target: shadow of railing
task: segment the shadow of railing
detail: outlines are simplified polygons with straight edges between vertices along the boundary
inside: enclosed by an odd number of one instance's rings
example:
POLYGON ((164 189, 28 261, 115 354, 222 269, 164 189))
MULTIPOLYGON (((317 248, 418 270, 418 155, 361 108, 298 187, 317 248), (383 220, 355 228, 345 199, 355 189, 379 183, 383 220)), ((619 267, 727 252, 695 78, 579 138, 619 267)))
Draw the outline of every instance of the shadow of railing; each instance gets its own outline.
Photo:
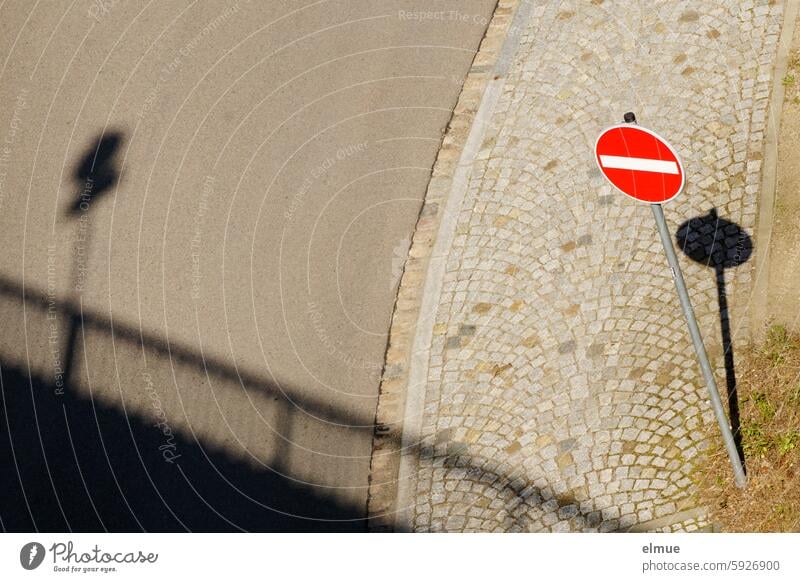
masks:
POLYGON ((0 462, 4 468, 0 482, 3 491, 0 516, 5 531, 339 531, 362 530, 363 513, 337 501, 335 496, 320 494, 267 469, 258 470, 218 448, 199 443, 177 431, 166 436, 139 414, 126 414, 114 406, 69 393, 56 397, 51 384, 16 367, 2 366, 2 401, 5 430, 0 431, 0 462))
MULTIPOLYGON (((67 300, 0 275, 0 384, 2 400, 0 442, 0 529, 11 531, 362 531, 367 529, 367 480, 375 417, 247 372, 230 362, 204 355, 201 349, 170 341, 84 308, 79 291, 67 300)), ((468 455, 436 455, 431 447, 419 442, 411 453, 466 473, 494 490, 504 500, 502 511, 509 530, 525 531, 538 508, 591 528, 599 524, 599 511, 581 512, 582 502, 567 494, 555 496, 488 460, 468 455)), ((119 177, 113 159, 123 137, 117 132, 101 137, 82 159, 73 176, 79 186, 78 199, 66 213, 84 231, 82 241, 88 248, 90 209, 111 192, 119 177)), ((84 256, 73 255, 71 289, 79 289, 84 256)), ((400 438, 392 435, 395 452, 400 438)), ((372 519, 392 521, 391 515, 372 519)), ((487 525, 497 525, 489 515, 487 525)))
MULTIPOLYGON (((373 438, 372 419, 358 418, 320 400, 295 394, 217 360, 203 357, 187 347, 108 320, 68 302, 57 302, 0 276, 0 315, 13 327, 26 326, 28 339, 41 336, 53 320, 80 321, 72 385, 58 385, 59 369, 29 353, 8 356, 9 345, 0 345, 0 424, 0 464, 7 469, 0 474, 0 527, 6 531, 365 531, 367 505, 356 499, 366 493, 310 484, 296 469, 295 457, 315 455, 293 436, 295 424, 311 424, 317 441, 336 442, 339 450, 349 441, 373 438), (196 393, 203 379, 220 388, 242 392, 242 403, 254 404, 267 419, 259 438, 270 441, 268 457, 247 450, 247 443, 229 444, 231 424, 217 414, 194 422, 194 411, 215 406, 213 400, 196 393), (146 359, 147 376, 165 378, 164 367, 171 369, 174 391, 189 390, 184 401, 169 398, 164 386, 154 386, 131 369, 143 366, 136 361, 146 359), (184 413, 192 422, 177 417, 184 413)), ((583 513, 574 498, 552 496, 501 471, 487 469, 494 461, 461 454, 439 459, 450 469, 461 468, 498 491, 513 531, 526 531, 529 507, 556 505, 555 510, 593 527, 599 512, 583 513)), ((366 461, 321 455, 319 471, 331 471, 331 464, 366 461)), ((433 448, 419 442, 413 453, 434 459, 433 448)))
POLYGON ((332 402, 241 370, 234 361, 211 358, 201 348, 169 341, 87 309, 83 301, 96 210, 116 195, 122 172, 118 165, 125 133, 105 130, 91 142, 75 165, 71 177, 76 191, 63 216, 75 229, 69 285, 64 295, 57 295, 55 274, 48 249, 48 288, 37 288, 0 276, 0 374, 4 428, 0 441, 0 459, 7 470, 0 473, 0 528, 11 531, 238 531, 362 531, 366 529, 366 498, 374 415, 347 402, 332 402))
POLYGON ((0 343, 0 378, 2 385, 0 447, 0 491, 0 527, 7 531, 365 531, 365 509, 358 500, 366 497, 366 487, 349 487, 347 473, 365 472, 368 459, 338 453, 372 441, 372 422, 308 396, 299 397, 288 390, 183 346, 106 319, 95 313, 0 277, 0 314, 5 324, 0 343), (72 347, 65 352, 63 342, 48 343, 48 337, 60 339, 78 322, 72 347), (312 446, 305 437, 312 434, 314 443, 329 443, 331 448, 312 446), (338 472, 346 477, 330 480, 327 475, 338 472), (67 381, 64 369, 73 369, 67 381))

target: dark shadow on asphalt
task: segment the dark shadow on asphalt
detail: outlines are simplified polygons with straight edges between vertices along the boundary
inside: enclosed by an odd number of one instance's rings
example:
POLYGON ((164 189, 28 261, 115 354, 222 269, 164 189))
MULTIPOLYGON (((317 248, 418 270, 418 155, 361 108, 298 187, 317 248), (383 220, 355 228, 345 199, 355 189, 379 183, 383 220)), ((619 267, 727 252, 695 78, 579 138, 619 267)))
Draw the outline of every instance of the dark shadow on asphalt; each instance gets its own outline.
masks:
POLYGON ((155 426, 155 421, 76 393, 68 387, 59 395, 54 384, 17 367, 1 364, 2 404, 0 439, 0 526, 8 532, 122 532, 341 531, 364 531, 363 513, 301 486, 269 470, 256 470, 253 466, 179 432, 167 436, 155 426))
MULTIPOLYGON (((4 357, 0 364, 0 529, 13 532, 178 531, 220 532, 235 531, 274 532, 316 531, 327 532, 366 531, 366 508, 340 502, 328 488, 304 485, 283 471, 290 451, 279 446, 274 464, 258 468, 217 445, 200 440, 192 431, 175 431, 166 436, 153 419, 125 407, 124 400, 111 404, 79 388, 78 372, 88 366, 81 348, 89 337, 102 337, 92 345, 114 359, 120 351, 141 350, 154 360, 190 368, 256 396, 269 396, 285 429, 291 429, 293 421, 314 422, 334 440, 338 430, 361 431, 371 440, 374 419, 356 418, 324 400, 298 395, 261 377, 246 374, 229 363, 202 355, 196 348, 165 340, 83 308, 79 296, 58 299, 0 275, 0 300, 4 308, 26 316, 10 318, 19 323, 5 329, 12 342, 28 342, 24 323, 52 318, 64 324, 67 337, 59 353, 63 374, 43 373, 4 357)), ((436 460, 433 448, 418 444, 413 452, 450 468, 463 468, 469 477, 499 491, 515 531, 527 531, 531 506, 558 512, 560 519, 582 519, 586 527, 597 527, 603 519, 599 512, 582 513, 579 501, 569 495, 558 496, 496 470, 494 460, 456 454, 436 460)), ((78 192, 66 215, 76 222, 88 257, 92 226, 90 218, 99 198, 112 192, 120 176, 115 163, 125 136, 118 132, 102 135, 86 152, 73 173, 78 192)), ((82 266, 74 256, 72 286, 78 285, 82 266)), ((99 382, 122 382, 119 378, 106 377, 99 382)))
MULTIPOLYGON (((0 529, 12 532, 176 531, 341 532, 366 531, 366 508, 341 503, 323 488, 305 486, 270 469, 259 469, 193 435, 175 431, 173 438, 166 438, 154 420, 91 397, 90 393, 56 385, 52 376, 45 378, 23 366, 0 361, 0 467, 0 529)), ((255 396, 267 394, 289 428, 295 416, 320 418, 320 431, 331 425, 358 425, 371 437, 373 430, 366 419, 352 417, 329 403, 298 394, 203 355, 186 346, 152 336, 86 310, 78 316, 80 335, 102 334, 109 351, 129 351, 134 345, 148 352, 148 360, 169 360, 174 367, 192 367, 217 379, 213 383, 233 384, 255 396)), ((558 496, 496 470, 496 461, 459 453, 436 454, 434 447, 419 442, 412 452, 439 466, 464 469, 466 476, 496 490, 512 523, 510 531, 528 531, 528 509, 538 506, 558 513, 561 519, 582 519, 586 527, 598 527, 603 520, 600 511, 582 512, 581 501, 568 494, 558 496)), ((0 276, 0 299, 27 311, 29 319, 41 318, 53 308, 46 296, 0 276)), ((62 320, 73 320, 77 306, 61 300, 54 305, 62 320)), ((393 522, 391 514, 376 520, 393 522)), ((82 359, 80 351, 70 357, 82 359)))
MULTIPOLYGON (((0 362, 0 465, 6 469, 0 473, 0 529, 14 532, 174 531, 341 532, 366 531, 366 508, 341 503, 324 488, 303 485, 266 467, 257 469, 228 452, 190 434, 175 431, 173 439, 166 438, 153 419, 91 397, 91 393, 57 385, 51 375, 45 378, 24 366, 0 362), (180 456, 168 462, 167 448, 180 456)), ((371 420, 355 418, 325 401, 298 394, 203 355, 180 343, 165 341, 86 310, 77 316, 81 337, 102 334, 109 351, 127 352, 136 346, 148 352, 148 361, 169 360, 173 366, 195 368, 215 378, 214 383, 235 385, 256 397, 268 395, 290 428, 293 419, 319 418, 319 430, 330 430, 330 425, 357 425, 371 438, 371 420)), ((556 496, 493 468, 496 460, 455 453, 440 458, 432 447, 419 442, 412 452, 449 469, 463 468, 469 478, 495 488, 513 522, 512 531, 526 531, 532 505, 558 512, 562 519, 582 518, 587 527, 596 527, 603 520, 599 511, 581 512, 580 502, 569 495, 556 496)), ((46 296, 0 276, 0 300, 26 310, 31 321, 45 316, 53 307, 46 296)), ((54 304, 61 320, 72 321, 78 306, 65 300, 54 304)), ((280 471, 284 464, 280 458, 274 464, 280 471)), ((81 350, 70 356, 82 361, 81 350)), ((392 514, 376 520, 392 521, 392 514)))
MULTIPOLYGON (((97 137, 85 152, 73 174, 73 179, 76 184, 74 199, 67 213, 67 217, 75 221, 76 233, 76 241, 80 240, 81 248, 76 247, 73 251, 73 261, 71 277, 71 285, 73 289, 81 286, 81 278, 84 273, 91 243, 92 226, 90 220, 90 214, 95 202, 112 190, 119 178, 119 172, 115 166, 117 151, 125 138, 119 130, 104 133, 97 137)), ((81 324, 79 311, 73 311, 69 316, 67 339, 64 359, 65 365, 64 376, 67 383, 72 379, 74 358, 78 334, 81 324)))
POLYGON ((88 211, 92 203, 113 189, 119 178, 119 172, 116 166, 118 151, 124 140, 124 134, 119 131, 110 131, 100 135, 86 151, 75 169, 73 177, 78 186, 78 192, 69 210, 70 214, 75 215, 88 211))
POLYGON ((742 443, 739 404, 729 309, 725 281, 725 270, 734 268, 746 262, 751 257, 753 249, 752 239, 739 225, 718 216, 716 209, 712 208, 708 214, 690 219, 681 225, 676 234, 677 243, 686 255, 694 261, 714 269, 716 282, 726 377, 726 385, 731 427, 738 452, 744 466, 745 458, 742 443))
MULTIPOLYGON (((200 354, 196 350, 157 338, 84 309, 80 300, 91 242, 92 218, 100 198, 113 191, 120 174, 116 164, 124 137, 120 131, 100 135, 76 165, 73 176, 77 192, 66 213, 77 229, 72 260, 71 298, 56 298, 0 276, 0 298, 4 308, 17 314, 7 318, 4 340, 29 345, 26 325, 44 320, 51 329, 64 330, 64 343, 51 348, 44 337, 45 354, 55 349, 60 367, 44 377, 27 365, 0 359, 0 528, 5 531, 29 532, 234 531, 365 531, 365 509, 341 504, 328 488, 306 485, 284 473, 287 445, 279 438, 274 462, 266 466, 249 463, 219 446, 203 442, 191 431, 166 431, 154 419, 125 408, 124 401, 107 403, 78 388, 79 368, 87 366, 81 348, 93 334, 104 339, 91 345, 116 359, 118 353, 146 352, 151 360, 193 368, 225 385, 236 385, 242 390, 268 394, 284 431, 290 430, 292 421, 309 422, 308 417, 319 419, 319 430, 335 431, 332 425, 350 427, 358 423, 346 414, 337 415, 327 403, 305 399, 298 404, 283 388, 200 354)), ((41 337, 31 336, 30 345, 41 350, 41 337)), ((95 379, 110 385, 116 378, 95 379)), ((99 385, 99 393, 110 393, 99 385)), ((369 426, 357 430, 372 432, 369 426)))

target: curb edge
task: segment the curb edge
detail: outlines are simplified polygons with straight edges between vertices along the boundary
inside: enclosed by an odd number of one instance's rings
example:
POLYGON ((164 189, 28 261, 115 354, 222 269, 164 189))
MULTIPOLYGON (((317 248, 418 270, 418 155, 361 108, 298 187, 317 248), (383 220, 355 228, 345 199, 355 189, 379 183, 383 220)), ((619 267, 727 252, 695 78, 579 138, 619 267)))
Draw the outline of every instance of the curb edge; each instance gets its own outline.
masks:
POLYGON ((444 212, 459 164, 484 97, 493 80, 505 75, 510 59, 503 49, 510 38, 515 36, 513 25, 519 6, 528 0, 498 0, 485 32, 466 77, 436 158, 402 274, 393 311, 378 398, 370 463, 367 503, 368 530, 372 532, 388 532, 397 530, 399 479, 411 358, 430 260, 442 223, 444 212))

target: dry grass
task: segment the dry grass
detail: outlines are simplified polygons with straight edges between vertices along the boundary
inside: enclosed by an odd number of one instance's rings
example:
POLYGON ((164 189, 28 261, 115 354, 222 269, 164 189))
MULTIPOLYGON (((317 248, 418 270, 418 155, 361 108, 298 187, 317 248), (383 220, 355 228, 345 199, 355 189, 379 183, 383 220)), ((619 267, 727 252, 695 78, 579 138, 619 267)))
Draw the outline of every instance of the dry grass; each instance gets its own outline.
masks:
POLYGON ((783 327, 775 326, 770 331, 764 345, 745 353, 739 358, 737 388, 740 404, 742 440, 748 473, 748 487, 742 491, 733 484, 731 468, 715 424, 708 428, 711 447, 707 452, 706 462, 695 471, 700 503, 711 509, 713 519, 721 525, 724 531, 743 532, 800 532, 800 337, 790 336, 783 327))
POLYGON ((795 49, 791 51, 787 65, 787 73, 782 80, 785 90, 785 103, 790 103, 794 105, 800 105, 800 85, 797 81, 800 74, 800 51, 795 49))

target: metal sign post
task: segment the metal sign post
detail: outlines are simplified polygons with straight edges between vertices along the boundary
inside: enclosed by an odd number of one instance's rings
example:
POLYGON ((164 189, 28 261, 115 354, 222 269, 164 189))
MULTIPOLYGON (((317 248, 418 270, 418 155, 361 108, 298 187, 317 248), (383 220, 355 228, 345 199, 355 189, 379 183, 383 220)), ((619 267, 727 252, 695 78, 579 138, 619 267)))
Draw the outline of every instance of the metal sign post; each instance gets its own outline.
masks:
POLYGON ((637 127, 635 115, 629 111, 624 117, 625 125, 615 126, 604 131, 599 137, 595 146, 595 153, 598 165, 601 171, 614 187, 636 200, 650 204, 673 277, 683 311, 706 384, 715 416, 733 469, 736 485, 741 488, 745 488, 747 480, 742 462, 719 393, 712 369, 707 355, 665 219, 662 204, 678 195, 684 184, 684 172, 681 162, 672 147, 661 137, 649 130, 637 127))
POLYGON ((733 469, 736 485, 743 489, 746 485, 747 481, 743 465, 736 447, 735 441, 719 393, 713 371, 709 362, 700 331, 693 310, 685 283, 672 242, 661 204, 652 204, 651 207, 672 274, 683 311, 706 384, 716 419, 721 431, 724 443, 733 469))

